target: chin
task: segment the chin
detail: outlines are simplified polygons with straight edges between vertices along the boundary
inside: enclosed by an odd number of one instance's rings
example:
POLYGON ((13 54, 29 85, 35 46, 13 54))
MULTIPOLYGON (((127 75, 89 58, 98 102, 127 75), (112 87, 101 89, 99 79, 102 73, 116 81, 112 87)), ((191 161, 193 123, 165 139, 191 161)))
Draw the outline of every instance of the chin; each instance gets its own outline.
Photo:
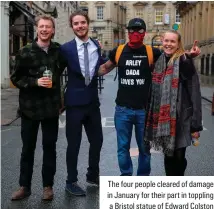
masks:
POLYGON ((168 53, 164 52, 167 57, 171 57, 173 54, 172 53, 168 53))
POLYGON ((77 37, 81 39, 84 39, 86 36, 86 34, 77 34, 77 37))
POLYGON ((165 51, 165 54, 170 55, 171 55, 175 52, 169 52, 165 51))
POLYGON ((45 42, 51 40, 51 38, 49 37, 47 38, 40 38, 41 41, 45 42))

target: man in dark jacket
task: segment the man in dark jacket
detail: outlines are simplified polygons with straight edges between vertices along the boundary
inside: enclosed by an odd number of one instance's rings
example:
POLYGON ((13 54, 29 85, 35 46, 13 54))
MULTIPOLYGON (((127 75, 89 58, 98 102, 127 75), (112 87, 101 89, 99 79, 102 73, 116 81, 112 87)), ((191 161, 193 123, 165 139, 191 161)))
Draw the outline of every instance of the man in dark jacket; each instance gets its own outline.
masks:
POLYGON ((61 100, 60 91, 60 74, 61 74, 59 62, 60 58, 59 49, 60 45, 57 43, 51 42, 55 29, 55 24, 53 18, 43 15, 45 16, 39 16, 36 21, 37 25, 37 32, 38 38, 31 44, 27 45, 21 49, 16 57, 14 72, 11 76, 11 81, 16 87, 20 89, 19 100, 21 119, 21 135, 23 143, 20 166, 20 177, 19 179, 20 189, 13 193, 12 200, 19 200, 31 195, 31 182, 33 170, 34 158, 34 153, 36 145, 38 130, 40 123, 42 128, 43 159, 42 174, 44 191, 43 192, 43 200, 53 200, 53 192, 52 188, 54 181, 54 177, 56 170, 56 143, 58 135, 58 128, 59 112, 61 100), (44 75, 44 71, 49 71, 49 78, 44 75))

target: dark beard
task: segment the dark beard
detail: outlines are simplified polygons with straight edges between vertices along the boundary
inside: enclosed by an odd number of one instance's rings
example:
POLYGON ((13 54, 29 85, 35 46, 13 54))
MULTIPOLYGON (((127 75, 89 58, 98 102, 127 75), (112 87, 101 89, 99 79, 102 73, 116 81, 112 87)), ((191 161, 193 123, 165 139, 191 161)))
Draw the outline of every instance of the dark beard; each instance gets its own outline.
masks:
POLYGON ((88 30, 87 30, 84 35, 80 36, 75 32, 73 33, 80 39, 84 39, 88 34, 88 30))

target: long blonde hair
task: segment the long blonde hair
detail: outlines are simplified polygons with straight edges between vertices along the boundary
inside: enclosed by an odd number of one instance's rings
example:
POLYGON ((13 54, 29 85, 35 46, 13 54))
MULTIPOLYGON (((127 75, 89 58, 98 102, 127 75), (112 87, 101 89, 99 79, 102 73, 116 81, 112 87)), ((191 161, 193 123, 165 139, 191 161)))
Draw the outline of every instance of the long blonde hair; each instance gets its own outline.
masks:
POLYGON ((185 50, 183 46, 183 44, 181 40, 181 36, 180 33, 176 32, 178 31, 173 30, 169 30, 165 32, 163 36, 163 39, 166 33, 172 33, 177 35, 178 39, 178 48, 175 52, 170 59, 168 64, 171 64, 169 65, 173 64, 174 61, 179 57, 183 55, 185 55, 185 50))

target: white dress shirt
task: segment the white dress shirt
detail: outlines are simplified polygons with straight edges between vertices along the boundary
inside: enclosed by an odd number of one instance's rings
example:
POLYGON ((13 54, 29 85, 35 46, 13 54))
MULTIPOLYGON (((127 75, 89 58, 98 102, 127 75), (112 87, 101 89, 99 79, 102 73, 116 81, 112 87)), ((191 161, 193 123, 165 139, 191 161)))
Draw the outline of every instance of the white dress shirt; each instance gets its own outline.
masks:
POLYGON ((91 80, 94 74, 95 70, 95 69, 98 59, 98 49, 96 45, 94 43, 90 38, 85 42, 84 42, 77 37, 75 37, 75 38, 77 45, 77 50, 79 59, 80 67, 82 74, 85 78, 85 74, 84 57, 84 48, 83 43, 87 43, 88 42, 87 48, 88 50, 89 60, 89 64, 90 78, 91 80))

